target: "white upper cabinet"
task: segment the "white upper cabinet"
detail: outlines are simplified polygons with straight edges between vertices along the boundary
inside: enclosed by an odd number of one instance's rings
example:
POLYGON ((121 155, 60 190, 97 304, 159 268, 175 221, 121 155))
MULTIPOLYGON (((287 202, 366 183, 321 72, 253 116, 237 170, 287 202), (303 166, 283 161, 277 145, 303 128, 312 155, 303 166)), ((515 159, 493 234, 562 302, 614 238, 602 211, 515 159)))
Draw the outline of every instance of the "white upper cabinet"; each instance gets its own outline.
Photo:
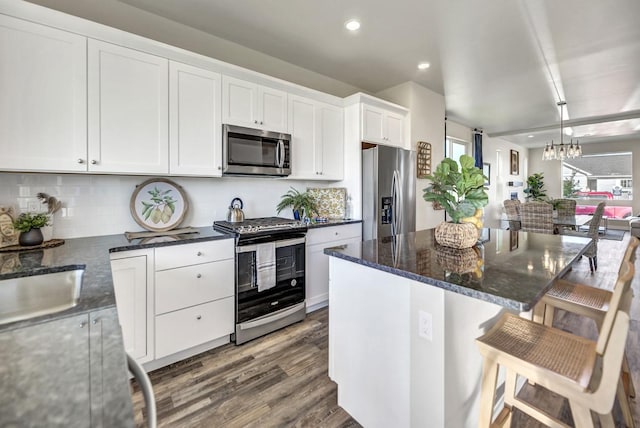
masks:
POLYGON ((221 176, 222 170, 221 159, 222 155, 221 102, 221 75, 216 73, 173 61, 170 64, 169 82, 170 152, 169 172, 173 174, 204 176, 221 176))
POLYGON ((401 114, 380 107, 367 104, 362 104, 362 140, 364 141, 403 148, 407 148, 406 145, 404 127, 405 129, 405 116, 401 114))
POLYGON ((89 132, 88 151, 89 171, 98 172, 144 174, 168 174, 168 60, 163 58, 119 46, 90 39, 88 46, 88 78, 89 132))
POLYGON ((48 27, 0 15, 0 170, 38 171, 63 171, 70 172, 86 170, 87 124, 86 93, 87 78, 86 69, 86 38, 48 27))
POLYGON ((322 180, 342 180, 344 167, 343 142, 343 109, 303 97, 289 95, 289 132, 292 136, 291 154, 292 158, 292 175, 288 178, 297 179, 322 180))
POLYGON ((223 123, 280 132, 287 132, 287 93, 282 91, 225 75, 222 79, 222 119, 223 123))

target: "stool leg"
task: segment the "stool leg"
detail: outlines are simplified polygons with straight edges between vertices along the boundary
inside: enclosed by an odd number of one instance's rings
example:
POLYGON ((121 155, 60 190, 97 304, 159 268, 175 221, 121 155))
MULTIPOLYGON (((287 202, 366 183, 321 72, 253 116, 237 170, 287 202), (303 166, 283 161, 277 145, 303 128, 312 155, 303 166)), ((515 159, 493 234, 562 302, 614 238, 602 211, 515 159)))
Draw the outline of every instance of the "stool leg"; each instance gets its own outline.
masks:
POLYGON ((551 327, 553 326, 553 324, 555 309, 554 307, 550 305, 546 305, 544 319, 544 325, 551 327))
POLYGON ((615 426, 614 420, 611 412, 605 415, 599 414, 600 424, 602 428, 614 428, 615 426))
POLYGON ((546 305, 542 302, 539 302, 534 306, 533 310, 532 315, 532 321, 533 321, 540 324, 544 322, 544 317, 545 309, 546 305))
POLYGON ((623 359, 622 368, 623 376, 627 378, 626 391, 628 396, 634 399, 636 395, 632 377, 630 371, 626 354, 626 351, 623 359))
POLYGON ((498 370, 498 365, 496 361, 485 356, 483 363, 481 393, 479 422, 478 427, 481 428, 488 428, 491 426, 495 396, 498 370))
POLYGON ((594 428, 594 425, 590 409, 582 406, 570 400, 569 402, 572 414, 574 421, 576 427, 583 428, 594 428))
POLYGON ((635 428, 633 417, 630 406, 628 397, 623 385, 622 379, 619 377, 617 390, 616 394, 622 413, 624 422, 627 428, 635 428))

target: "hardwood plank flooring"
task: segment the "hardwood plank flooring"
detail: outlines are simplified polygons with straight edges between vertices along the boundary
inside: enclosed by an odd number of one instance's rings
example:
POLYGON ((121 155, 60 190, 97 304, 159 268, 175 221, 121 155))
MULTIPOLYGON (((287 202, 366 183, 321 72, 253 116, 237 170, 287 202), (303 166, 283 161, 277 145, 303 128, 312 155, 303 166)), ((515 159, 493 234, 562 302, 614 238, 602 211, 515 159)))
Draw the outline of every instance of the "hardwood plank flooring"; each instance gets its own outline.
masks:
MULTIPOLYGON (((310 314, 304 321, 240 346, 231 344, 209 351, 167 367, 149 373, 156 397, 158 410, 158 427, 359 427, 360 425, 338 406, 336 385, 327 376, 328 348, 328 310, 323 309, 310 314)), ((576 263, 568 279, 611 290, 616 279, 618 266, 628 240, 628 234, 623 241, 599 240, 598 272, 591 275, 586 257, 576 263)), ((567 401, 542 388, 526 385, 520 396, 544 407, 567 422, 573 423, 567 401)), ((640 392, 640 297, 636 297, 632 306, 632 320, 627 347, 627 353, 636 389, 640 392)), ((556 327, 595 339, 597 331, 593 322, 557 310, 556 327)), ((142 427, 145 412, 139 388, 132 381, 134 409, 136 425, 142 427)), ((544 426, 516 410, 513 416, 512 427, 535 428, 544 426)), ((633 285, 635 295, 640 296, 640 257, 636 264, 636 276, 633 285)), ((640 427, 640 397, 632 402, 635 423, 640 427)), ((615 417, 619 427, 621 418, 618 410, 615 417)))

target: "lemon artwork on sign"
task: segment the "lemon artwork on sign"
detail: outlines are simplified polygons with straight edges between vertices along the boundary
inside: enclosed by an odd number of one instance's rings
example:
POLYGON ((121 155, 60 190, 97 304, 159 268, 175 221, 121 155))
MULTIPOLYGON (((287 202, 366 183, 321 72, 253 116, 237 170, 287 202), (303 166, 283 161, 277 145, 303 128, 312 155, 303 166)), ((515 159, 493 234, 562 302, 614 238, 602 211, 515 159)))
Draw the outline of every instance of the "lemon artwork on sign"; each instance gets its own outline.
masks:
POLYGON ((141 203, 144 207, 142 213, 145 220, 149 220, 150 219, 153 224, 157 224, 160 222, 168 224, 175 210, 175 205, 176 201, 170 194, 173 189, 160 190, 156 187, 153 189, 147 192, 150 196, 149 201, 141 201, 141 203))

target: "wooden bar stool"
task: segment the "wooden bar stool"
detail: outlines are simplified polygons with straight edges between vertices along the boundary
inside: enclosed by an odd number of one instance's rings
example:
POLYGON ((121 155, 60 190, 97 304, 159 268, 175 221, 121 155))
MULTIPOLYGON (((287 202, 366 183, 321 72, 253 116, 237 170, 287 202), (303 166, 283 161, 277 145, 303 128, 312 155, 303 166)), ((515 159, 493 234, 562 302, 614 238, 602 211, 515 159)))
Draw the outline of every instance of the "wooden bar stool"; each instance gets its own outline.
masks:
MULTIPOLYGON (((602 426, 613 427, 612 409, 616 395, 624 394, 620 373, 629 324, 629 311, 632 293, 629 287, 635 271, 632 263, 625 261, 620 273, 603 322, 599 338, 596 342, 507 313, 483 336, 475 340, 484 359, 483 366, 479 427, 490 427, 499 365, 506 369, 505 396, 506 415, 501 414, 500 422, 510 423, 512 407, 516 407, 532 417, 552 427, 567 427, 564 423, 541 409, 519 399, 516 395, 516 378, 518 374, 525 377, 531 382, 544 387, 568 399, 576 427, 594 427, 590 411, 594 411, 599 415, 602 426)), ((625 421, 628 426, 633 427, 633 420, 625 421)))

